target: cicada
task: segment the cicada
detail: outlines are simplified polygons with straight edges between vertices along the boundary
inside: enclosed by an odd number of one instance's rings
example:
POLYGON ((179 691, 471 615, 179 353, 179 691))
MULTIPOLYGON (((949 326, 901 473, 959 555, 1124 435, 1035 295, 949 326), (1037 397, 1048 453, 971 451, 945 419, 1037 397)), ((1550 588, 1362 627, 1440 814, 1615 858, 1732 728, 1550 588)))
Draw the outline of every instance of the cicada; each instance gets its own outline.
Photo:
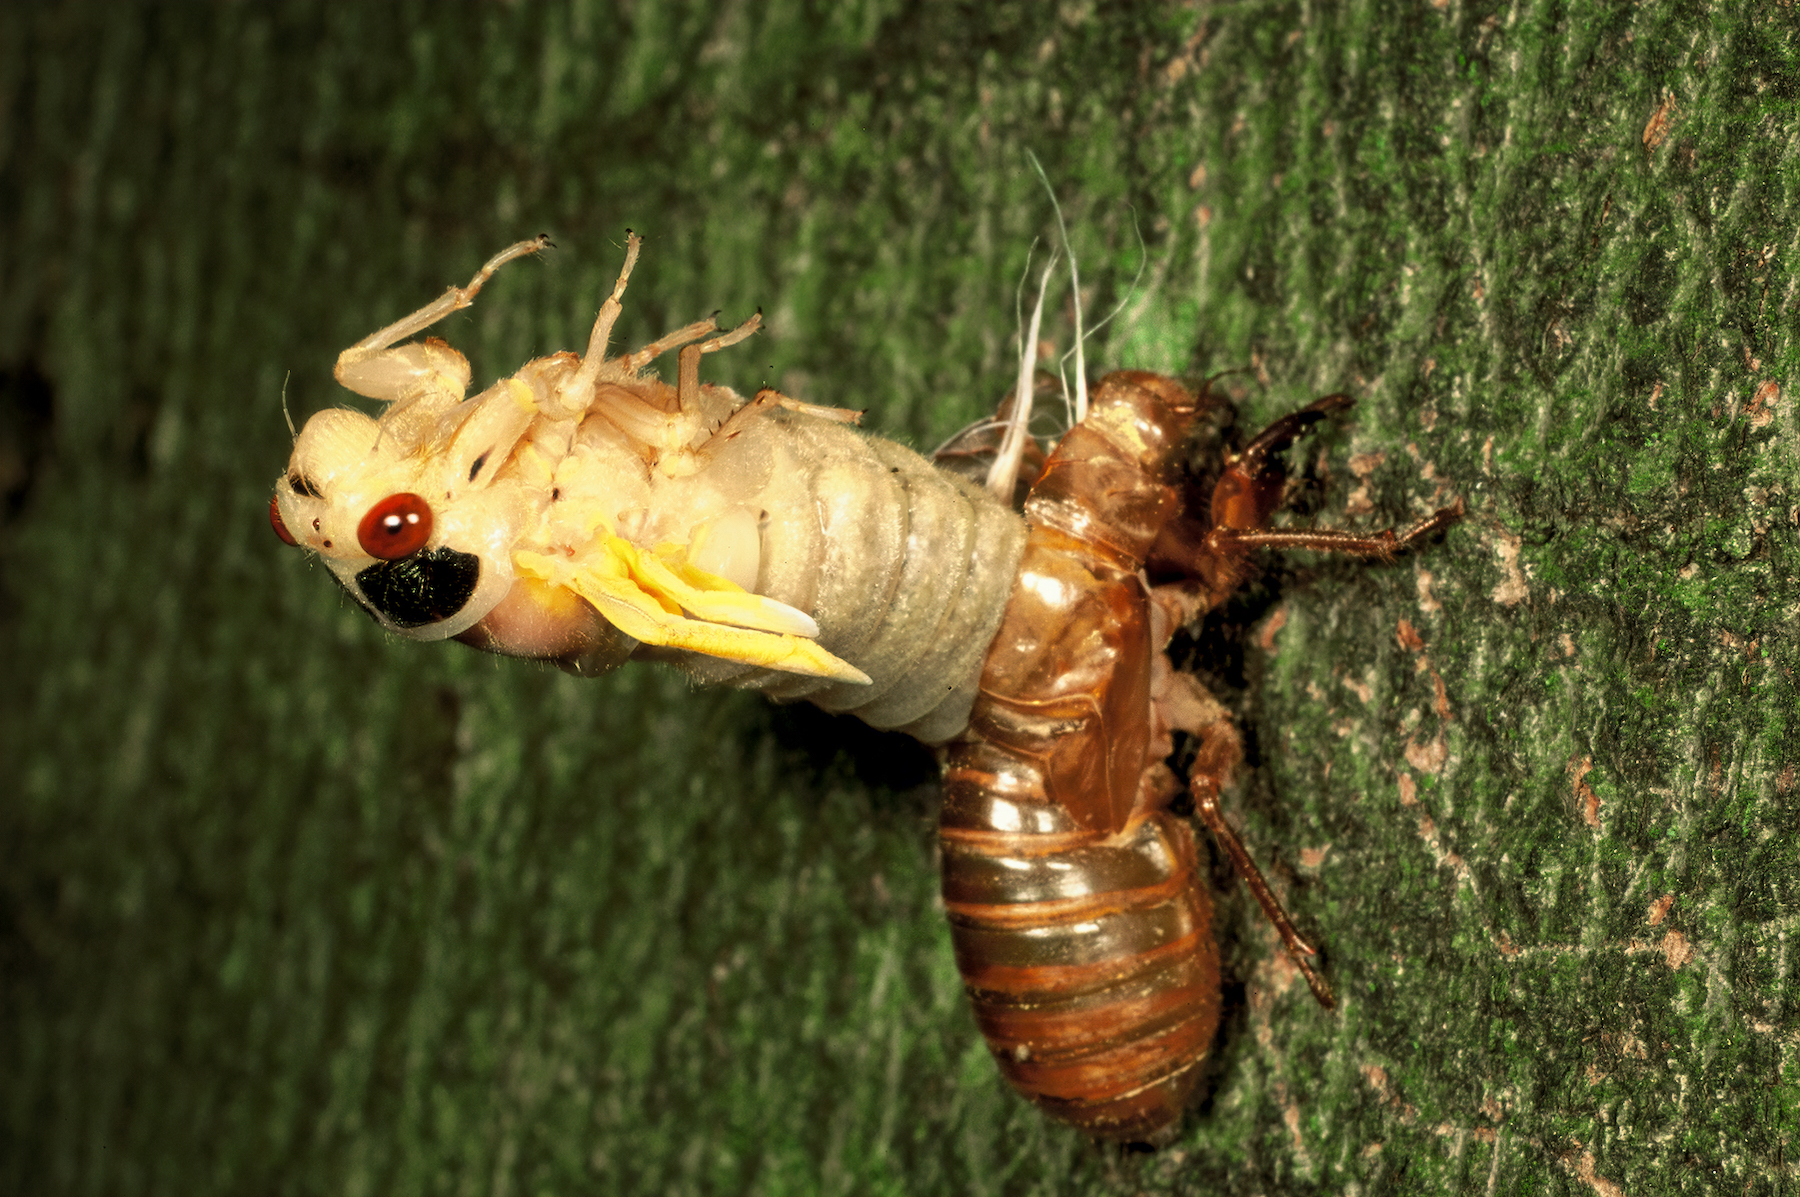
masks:
POLYGON ((268 510, 280 538, 316 553, 352 597, 391 633, 417 640, 448 639, 593 675, 634 659, 670 662, 704 682, 755 688, 780 701, 803 699, 945 747, 943 890, 959 966, 983 1033, 1007 1077, 1032 1101, 1092 1135, 1153 1140, 1179 1119, 1218 1021, 1219 967, 1191 829, 1167 807, 1182 789, 1245 876, 1323 1004, 1331 1000, 1302 940, 1223 818, 1217 800, 1242 755, 1224 708, 1164 655, 1169 636, 1227 598, 1256 548, 1307 548, 1388 560, 1454 522, 1461 508, 1444 508, 1398 534, 1267 529, 1282 494, 1279 453, 1311 425, 1350 404, 1335 394, 1283 419, 1231 455, 1207 502, 1186 502, 1181 475, 1195 425, 1213 427, 1223 400, 1160 375, 1124 371, 1102 379, 1085 414, 1047 456, 1021 451, 1030 375, 1023 370, 1009 429, 982 481, 968 476, 968 438, 933 462, 896 443, 855 430, 857 414, 762 390, 751 397, 699 380, 701 359, 753 335, 761 315, 727 331, 708 319, 609 357, 609 338, 641 246, 635 235, 583 352, 541 357, 470 398, 468 362, 441 339, 408 340, 472 301, 500 267, 548 246, 542 237, 502 249, 470 281, 342 352, 334 376, 349 390, 387 404, 378 419, 344 408, 316 413, 299 433, 268 510), (1166 763, 1177 729, 1199 740, 1184 784, 1166 763), (674 386, 647 372, 653 360, 677 352, 674 386), (1012 501, 1021 469, 1031 484, 1021 512, 1012 501))

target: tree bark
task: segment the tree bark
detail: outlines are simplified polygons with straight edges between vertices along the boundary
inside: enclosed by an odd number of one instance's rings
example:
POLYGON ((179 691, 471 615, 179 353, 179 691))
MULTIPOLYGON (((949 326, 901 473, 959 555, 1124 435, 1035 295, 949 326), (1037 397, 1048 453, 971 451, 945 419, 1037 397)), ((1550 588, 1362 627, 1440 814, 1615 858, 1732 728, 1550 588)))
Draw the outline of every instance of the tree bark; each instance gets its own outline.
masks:
MULTIPOLYGON (((1797 870, 1795 293, 1800 243, 1800 58, 1791 7, 1677 5, 809 5, 19 5, 0 8, 0 635, 8 799, 0 803, 0 1188, 31 1191, 1786 1192, 1794 1188, 1797 870), (1081 270, 1090 365, 1229 376, 1247 429, 1335 389, 1358 407, 1296 453, 1304 523, 1400 525, 1459 495, 1469 514, 1440 544, 1391 566, 1275 557, 1185 658, 1243 718, 1251 762, 1227 809, 1324 958, 1341 1009, 1316 1007, 1243 890, 1216 866, 1227 1010, 1207 1091, 1170 1150, 1123 1156, 1048 1124, 1004 1087, 968 1017, 936 906, 933 762, 909 743, 636 667, 592 682, 446 647, 391 643, 260 523, 288 444, 282 417, 349 401, 329 376, 337 351, 431 297, 505 243, 547 230, 559 251, 506 269, 472 308, 432 330, 471 355, 479 384, 584 339, 632 227, 647 239, 616 339, 634 343, 720 308, 728 325, 762 306, 770 331, 705 363, 708 379, 869 410, 869 426, 925 449, 994 407, 1012 371, 1019 280, 1057 242, 1056 216, 1025 152, 1040 159, 1081 270)), ((1070 347, 1067 298, 1050 339, 1070 347)))

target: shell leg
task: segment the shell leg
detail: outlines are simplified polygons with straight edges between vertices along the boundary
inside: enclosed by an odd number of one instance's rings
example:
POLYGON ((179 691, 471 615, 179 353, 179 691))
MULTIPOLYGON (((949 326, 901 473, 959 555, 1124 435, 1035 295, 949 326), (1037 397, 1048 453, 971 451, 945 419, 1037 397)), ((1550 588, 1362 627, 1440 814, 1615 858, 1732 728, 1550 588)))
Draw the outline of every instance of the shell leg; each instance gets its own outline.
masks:
POLYGON ((1242 758, 1241 736, 1227 709, 1191 675, 1176 672, 1163 654, 1153 680, 1151 698, 1154 724, 1163 735, 1178 729, 1198 740, 1199 750, 1189 769, 1187 787, 1193 798, 1197 815, 1229 858, 1282 938, 1283 944, 1320 1004, 1328 1010, 1336 1004, 1330 987, 1311 965, 1318 952, 1301 936, 1235 830, 1224 817, 1219 802, 1221 791, 1228 784, 1242 758))
POLYGON ((1431 536, 1451 526, 1463 516, 1464 508, 1460 498, 1453 505, 1440 509, 1400 532, 1390 528, 1367 534, 1334 529, 1241 531, 1225 528, 1215 530, 1222 539, 1245 549, 1253 548, 1302 549, 1337 553, 1387 562, 1394 560, 1400 553, 1416 547, 1431 536))
MULTIPOLYGON (((1280 454, 1314 425, 1354 404, 1348 396, 1338 392, 1275 420, 1230 459, 1212 494, 1206 523, 1190 510, 1165 523, 1147 558, 1153 569, 1186 576, 1151 590, 1160 646, 1175 627, 1188 624, 1225 600, 1242 579, 1251 549, 1308 549, 1388 561, 1456 522, 1464 512, 1460 499, 1398 533, 1392 528, 1369 534, 1334 529, 1270 530, 1264 524, 1282 502, 1284 488, 1280 454)), ((1174 673, 1165 657, 1158 661, 1151 702, 1158 734, 1180 729, 1198 738, 1201 748, 1189 771, 1188 785, 1198 816, 1233 863, 1281 937, 1287 951, 1320 1004, 1329 1010, 1335 1003, 1330 987, 1312 966, 1318 953, 1300 934, 1221 809, 1219 800, 1241 757, 1239 735, 1222 706, 1191 677, 1174 673)))
POLYGON ((1386 561, 1457 521, 1464 511, 1460 500, 1397 534, 1392 528, 1366 534, 1334 529, 1271 530, 1263 526, 1283 501, 1284 479, 1280 454, 1298 438, 1331 415, 1350 409, 1355 402, 1346 394, 1334 393, 1275 420, 1239 452, 1231 456, 1211 496, 1209 532, 1206 549, 1216 556, 1240 555, 1252 548, 1312 549, 1386 561))

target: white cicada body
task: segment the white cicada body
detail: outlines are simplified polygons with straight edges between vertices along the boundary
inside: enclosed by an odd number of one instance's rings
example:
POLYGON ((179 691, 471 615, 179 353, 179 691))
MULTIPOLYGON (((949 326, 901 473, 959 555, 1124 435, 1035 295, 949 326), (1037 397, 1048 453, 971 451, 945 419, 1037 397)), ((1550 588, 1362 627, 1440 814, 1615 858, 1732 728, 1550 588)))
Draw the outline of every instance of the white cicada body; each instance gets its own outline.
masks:
POLYGON ((344 408, 317 413, 301 430, 270 507, 282 538, 317 552, 340 583, 390 632, 418 640, 457 639, 490 651, 551 661, 579 673, 598 672, 632 658, 670 660, 703 681, 759 688, 776 699, 801 698, 939 743, 964 729, 984 656, 1009 595, 1026 533, 1021 518, 985 491, 896 444, 851 430, 856 413, 805 405, 765 389, 752 399, 698 381, 700 356, 748 338, 760 316, 723 335, 712 320, 689 326, 633 353, 607 359, 606 344, 640 243, 632 236, 621 276, 599 315, 586 353, 542 357, 467 400, 468 362, 442 340, 396 344, 468 304, 500 265, 545 247, 543 238, 508 247, 463 286, 343 352, 334 373, 349 390, 390 403, 378 420, 344 408), (656 356, 680 348, 677 385, 641 375, 656 356))

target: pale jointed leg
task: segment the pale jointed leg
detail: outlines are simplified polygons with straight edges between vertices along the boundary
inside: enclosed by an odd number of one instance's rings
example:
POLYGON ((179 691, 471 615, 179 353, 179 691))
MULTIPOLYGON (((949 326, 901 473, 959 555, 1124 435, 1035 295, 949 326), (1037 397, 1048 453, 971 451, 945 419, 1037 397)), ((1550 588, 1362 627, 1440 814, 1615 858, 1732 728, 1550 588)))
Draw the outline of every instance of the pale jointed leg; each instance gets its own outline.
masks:
POLYGON ((464 287, 451 287, 435 301, 368 336, 340 354, 333 373, 340 384, 360 395, 391 401, 408 399, 430 390, 459 400, 470 378, 467 363, 461 354, 438 340, 392 348, 396 343, 424 330, 451 313, 471 305, 483 286, 504 264, 551 247, 547 234, 513 244, 490 258, 464 287))

